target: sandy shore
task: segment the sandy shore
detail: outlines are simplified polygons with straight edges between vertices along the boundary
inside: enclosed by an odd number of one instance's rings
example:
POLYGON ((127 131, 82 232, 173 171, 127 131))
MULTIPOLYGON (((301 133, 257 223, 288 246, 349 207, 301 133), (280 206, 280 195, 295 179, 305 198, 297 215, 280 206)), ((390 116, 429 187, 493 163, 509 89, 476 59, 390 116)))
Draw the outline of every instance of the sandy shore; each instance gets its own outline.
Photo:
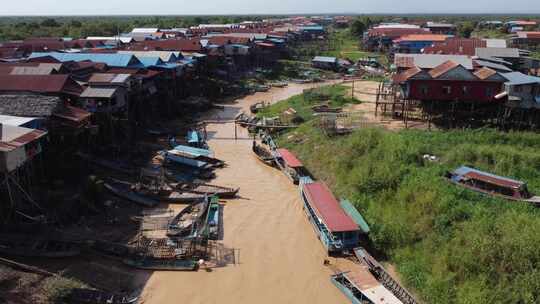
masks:
MULTIPOLYGON (((150 276, 143 293, 143 303, 151 304, 184 303, 326 303, 346 303, 347 299, 333 286, 329 279, 332 271, 322 263, 326 255, 302 209, 297 187, 290 182, 282 173, 261 163, 251 153, 251 142, 245 129, 238 128, 238 136, 244 139, 234 140, 234 123, 214 123, 208 126, 209 136, 209 144, 217 156, 227 162, 227 167, 217 171, 216 184, 239 186, 241 199, 227 201, 224 210, 224 234, 223 243, 225 247, 236 249, 237 264, 215 269, 211 272, 155 272, 150 276)), ((249 112, 249 105, 259 101, 275 102, 300 93, 309 85, 292 84, 286 88, 274 88, 268 92, 255 94, 239 100, 235 103, 226 106, 224 110, 210 113, 208 118, 226 120, 233 119, 241 110, 249 112)))

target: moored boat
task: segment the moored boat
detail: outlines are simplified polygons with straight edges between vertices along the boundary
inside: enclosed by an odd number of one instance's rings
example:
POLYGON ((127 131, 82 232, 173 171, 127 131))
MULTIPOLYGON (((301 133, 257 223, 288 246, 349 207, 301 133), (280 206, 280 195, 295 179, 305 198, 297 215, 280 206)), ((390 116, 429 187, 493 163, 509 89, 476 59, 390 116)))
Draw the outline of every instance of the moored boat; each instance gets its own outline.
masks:
POLYGON ((174 217, 169 224, 167 230, 167 236, 178 236, 182 237, 191 235, 193 231, 194 227, 194 223, 198 222, 203 215, 206 214, 209 204, 208 198, 206 198, 197 204, 189 206, 185 208, 174 217))
POLYGON ((132 184, 128 182, 120 181, 115 179, 111 179, 104 184, 105 188, 114 194, 120 197, 143 206, 148 207, 154 207, 159 204, 159 201, 147 195, 142 195, 144 194, 139 193, 134 189, 132 184))
POLYGON ((336 199, 326 185, 321 182, 314 182, 308 177, 304 177, 300 179, 301 198, 304 204, 304 209, 314 229, 323 245, 329 253, 337 253, 352 249, 358 245, 360 230, 358 226, 343 210, 336 199))
POLYGON ((275 166, 275 158, 271 152, 266 148, 261 145, 259 145, 254 141, 252 146, 252 150, 257 158, 262 162, 267 165, 270 166, 275 166))
POLYGON ((293 183, 298 184, 300 178, 305 176, 309 176, 309 174, 299 159, 292 153, 286 149, 281 148, 276 150, 278 155, 279 155, 278 160, 280 166, 283 171, 293 182, 293 183))
POLYGON ((455 184, 474 191, 495 197, 498 197, 510 200, 528 202, 540 206, 540 197, 532 195, 527 188, 527 184, 524 182, 509 178, 500 176, 485 172, 467 166, 463 166, 451 172, 448 172, 445 177, 451 182, 455 184))
POLYGON ((208 208, 207 225, 208 229, 207 234, 210 239, 216 240, 219 238, 220 220, 220 208, 219 201, 217 196, 213 196, 210 200, 210 204, 208 208))
POLYGON ((134 303, 138 300, 138 296, 118 294, 96 290, 88 289, 83 289, 77 288, 72 290, 67 297, 69 303, 82 304, 125 304, 134 303))
POLYGON ((76 155, 80 158, 84 160, 93 165, 119 172, 124 174, 131 175, 136 173, 136 169, 132 166, 123 161, 107 159, 81 152, 77 152, 76 155))
POLYGON ((188 259, 161 259, 145 258, 140 259, 124 259, 123 263, 127 265, 135 268, 148 270, 167 271, 194 271, 198 270, 199 265, 196 261, 188 259))
POLYGON ((232 198, 236 196, 240 188, 232 188, 203 183, 199 183, 193 182, 195 183, 180 183, 175 185, 175 189, 176 188, 184 192, 188 192, 201 194, 208 195, 216 195, 220 198, 232 198))

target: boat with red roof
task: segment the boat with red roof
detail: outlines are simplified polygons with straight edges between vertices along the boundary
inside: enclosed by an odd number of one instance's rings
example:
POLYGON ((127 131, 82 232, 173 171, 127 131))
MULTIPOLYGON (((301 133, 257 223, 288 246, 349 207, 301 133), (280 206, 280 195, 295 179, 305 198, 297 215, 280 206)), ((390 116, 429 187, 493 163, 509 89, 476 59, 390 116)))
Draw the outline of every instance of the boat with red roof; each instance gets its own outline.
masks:
POLYGON ((298 184, 300 178, 306 176, 310 176, 306 169, 302 163, 293 153, 286 149, 281 148, 276 150, 278 155, 277 160, 280 163, 278 164, 286 175, 292 180, 294 184, 298 184))
POLYGON ((314 182, 310 177, 302 177, 300 181, 301 197, 304 204, 304 209, 318 236, 322 243, 329 253, 339 253, 345 251, 354 249, 358 244, 361 231, 359 227, 355 222, 341 207, 339 203, 327 186, 327 185, 321 182, 314 182))

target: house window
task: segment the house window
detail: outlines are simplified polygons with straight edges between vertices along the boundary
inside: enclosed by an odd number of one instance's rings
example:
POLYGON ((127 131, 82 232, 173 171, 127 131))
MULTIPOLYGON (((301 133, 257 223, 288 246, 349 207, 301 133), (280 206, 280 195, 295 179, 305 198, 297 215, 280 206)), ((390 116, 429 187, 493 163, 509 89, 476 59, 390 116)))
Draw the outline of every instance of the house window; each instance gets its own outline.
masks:
POLYGON ((494 92, 493 88, 488 87, 487 89, 486 87, 485 93, 486 97, 489 97, 490 98, 494 96, 494 92))
POLYGON ((469 87, 467 86, 463 86, 462 89, 463 95, 465 96, 469 94, 469 87))
POLYGON ((422 85, 421 87, 420 85, 420 93, 425 96, 428 95, 428 91, 429 91, 427 86, 426 85, 422 85))
POLYGON ((443 93, 447 95, 450 95, 452 93, 452 89, 451 86, 443 86, 443 93))

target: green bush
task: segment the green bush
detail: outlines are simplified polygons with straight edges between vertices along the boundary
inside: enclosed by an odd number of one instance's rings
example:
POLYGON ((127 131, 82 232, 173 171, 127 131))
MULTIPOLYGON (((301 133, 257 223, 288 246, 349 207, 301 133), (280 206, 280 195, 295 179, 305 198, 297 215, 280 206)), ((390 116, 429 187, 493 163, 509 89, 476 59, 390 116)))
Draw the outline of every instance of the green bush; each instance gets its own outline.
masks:
POLYGON ((370 238, 373 246, 386 254, 396 267, 407 286, 416 290, 427 303, 538 303, 540 299, 540 226, 539 210, 527 204, 492 198, 452 185, 443 178, 445 172, 465 164, 495 173, 527 181, 531 192, 540 194, 540 134, 524 132, 503 133, 490 129, 424 132, 417 130, 407 130, 392 132, 381 129, 362 129, 346 137, 326 138, 311 122, 279 138, 280 144, 292 149, 315 175, 329 183, 338 195, 350 198, 358 209, 362 212, 372 228, 370 238), (423 154, 435 154, 440 160, 432 163, 423 159, 423 154))

